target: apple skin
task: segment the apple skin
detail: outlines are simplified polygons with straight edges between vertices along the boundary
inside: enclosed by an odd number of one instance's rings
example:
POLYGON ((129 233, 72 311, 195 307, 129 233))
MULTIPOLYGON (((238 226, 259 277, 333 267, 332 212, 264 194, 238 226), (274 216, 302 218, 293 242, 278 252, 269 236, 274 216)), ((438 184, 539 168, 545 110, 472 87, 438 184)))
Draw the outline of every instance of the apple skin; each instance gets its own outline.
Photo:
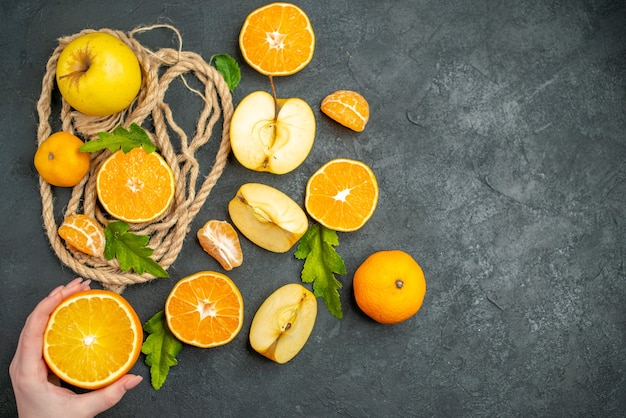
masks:
POLYGON ((92 116, 108 116, 119 112, 129 107, 141 88, 142 75, 140 65, 136 55, 122 40, 110 34, 102 32, 91 32, 76 38, 66 45, 59 56, 56 68, 56 81, 62 96, 73 108, 84 114, 92 116))
POLYGON ((240 187, 235 196, 229 203, 228 210, 232 222, 243 235, 258 246, 272 252, 283 253, 289 250, 304 234, 308 228, 308 219, 302 208, 287 195, 279 190, 267 185, 259 183, 246 183, 240 187))
POLYGON ((313 329, 317 314, 317 301, 313 293, 300 284, 292 283, 278 288, 265 300, 257 311, 252 321, 249 336, 249 340, 253 349, 264 356, 280 364, 284 364, 296 356, 305 345, 313 329))
POLYGON ((235 110, 231 119, 230 134, 231 145, 235 158, 245 167, 251 170, 276 174, 285 174, 295 169, 306 159, 312 148, 316 132, 316 125, 315 116, 310 106, 304 100, 297 98, 275 99, 270 94, 264 91, 255 91, 246 96, 239 104, 235 110))

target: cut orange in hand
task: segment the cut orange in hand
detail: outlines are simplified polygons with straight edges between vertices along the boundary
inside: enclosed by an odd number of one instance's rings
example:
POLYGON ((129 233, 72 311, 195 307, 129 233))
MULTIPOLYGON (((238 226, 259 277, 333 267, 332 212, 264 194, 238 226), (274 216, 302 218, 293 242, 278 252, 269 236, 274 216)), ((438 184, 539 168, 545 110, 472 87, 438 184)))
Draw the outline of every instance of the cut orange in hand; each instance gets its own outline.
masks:
POLYGON ((369 106, 367 100, 360 94, 354 91, 348 90, 338 90, 325 97, 321 104, 321 111, 329 117, 342 125, 351 129, 357 132, 363 131, 369 119, 369 106))
POLYGON ((239 290, 233 281, 224 274, 212 271, 202 271, 182 279, 175 284, 166 301, 165 308, 165 313, 168 326, 174 336, 184 343, 203 348, 207 348, 219 346, 226 344, 234 339, 242 328, 244 311, 243 299, 239 290))
POLYGON ((278 2, 265 5, 251 12, 245 20, 240 32, 239 41, 241 51, 244 59, 252 68, 262 74, 270 76, 285 76, 293 74, 304 68, 312 59, 315 47, 315 36, 309 19, 303 10, 293 4, 278 2))
POLYGON ((58 230, 59 236, 64 239, 68 246, 86 254, 99 257, 104 253, 105 243, 105 237, 104 230, 97 221, 89 216, 82 214, 74 214, 65 218, 58 230))
POLYGON ((63 301, 53 312, 50 317, 44 333, 43 356, 51 371, 64 381, 74 386, 86 389, 95 389, 109 385, 127 373, 135 364, 139 356, 143 339, 142 325, 136 313, 128 301, 118 294, 109 291, 93 289, 74 294, 63 301))
POLYGON ((332 230, 346 232, 354 231, 362 227, 372 216, 377 206, 379 191, 377 180, 371 168, 361 161, 346 159, 335 159, 328 162, 321 167, 311 176, 306 185, 305 202, 305 207, 310 216, 322 225, 332 230))
POLYGON ((225 221, 213 220, 208 220, 203 227, 198 230, 197 235, 199 241, 203 249, 210 255, 218 261, 225 270, 229 271, 241 265, 243 260, 243 256, 237 232, 231 224, 225 221))
POLYGON ((100 202, 106 211, 115 218, 131 223, 149 222, 157 219, 165 213, 173 201, 175 190, 175 179, 171 168, 161 155, 156 152, 147 153, 141 146, 133 149, 126 153, 121 150, 117 151, 104 161, 97 174, 96 185, 97 194, 100 202))

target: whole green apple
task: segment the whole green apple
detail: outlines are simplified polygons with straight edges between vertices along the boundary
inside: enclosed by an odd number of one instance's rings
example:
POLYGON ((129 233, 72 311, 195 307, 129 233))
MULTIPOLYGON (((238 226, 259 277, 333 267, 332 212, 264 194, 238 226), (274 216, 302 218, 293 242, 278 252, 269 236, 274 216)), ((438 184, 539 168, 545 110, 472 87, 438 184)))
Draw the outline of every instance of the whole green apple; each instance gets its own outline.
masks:
POLYGON ((56 68, 56 81, 63 98, 75 109, 84 114, 94 116, 108 116, 119 112, 127 108, 133 101, 139 92, 142 78, 140 65, 136 55, 127 44, 117 37, 103 32, 92 32, 78 37, 73 40, 64 48, 59 56, 56 68))

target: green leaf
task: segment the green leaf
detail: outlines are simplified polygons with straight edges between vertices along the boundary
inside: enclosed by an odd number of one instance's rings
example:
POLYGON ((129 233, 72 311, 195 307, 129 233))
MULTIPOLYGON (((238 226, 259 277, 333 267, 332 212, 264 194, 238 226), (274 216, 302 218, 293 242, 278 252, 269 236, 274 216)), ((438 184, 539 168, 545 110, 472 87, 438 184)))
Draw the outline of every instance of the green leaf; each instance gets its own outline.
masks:
POLYGON ((151 381, 153 387, 157 390, 161 388, 167 377, 170 368, 178 364, 176 357, 182 348, 182 344, 171 332, 168 328, 163 309, 145 323, 143 328, 149 335, 144 342, 142 346, 142 353, 146 354, 145 364, 150 367, 151 381))
POLYGON ((128 232, 130 226, 122 221, 117 221, 108 224, 105 229, 105 246, 104 255, 109 260, 116 258, 118 261, 122 270, 126 272, 132 268, 137 274, 142 274, 146 272, 156 277, 169 277, 168 273, 155 261, 150 257, 154 251, 147 246, 150 237, 146 235, 138 235, 128 232))
POLYGON ((217 71, 221 73, 231 92, 235 90, 239 83, 241 79, 240 67, 234 58, 227 54, 216 54, 211 57, 210 62, 214 62, 217 71))
POLYGON ((98 132, 99 139, 95 140, 89 141, 82 145, 79 150, 85 152, 95 152, 108 148, 112 153, 120 149, 125 153, 129 152, 133 148, 143 147, 146 152, 150 153, 156 150, 156 146, 151 142, 149 137, 143 128, 136 123, 132 123, 128 130, 120 126, 116 127, 111 133, 107 132, 98 132))
POLYGON ((313 283, 313 293, 318 297, 322 297, 327 308, 333 316, 339 319, 343 318, 340 296, 338 290, 342 288, 342 283, 336 279, 334 274, 347 274, 344 261, 334 248, 340 244, 336 232, 318 224, 312 224, 300 241, 294 256, 305 261, 301 275, 302 282, 313 283))

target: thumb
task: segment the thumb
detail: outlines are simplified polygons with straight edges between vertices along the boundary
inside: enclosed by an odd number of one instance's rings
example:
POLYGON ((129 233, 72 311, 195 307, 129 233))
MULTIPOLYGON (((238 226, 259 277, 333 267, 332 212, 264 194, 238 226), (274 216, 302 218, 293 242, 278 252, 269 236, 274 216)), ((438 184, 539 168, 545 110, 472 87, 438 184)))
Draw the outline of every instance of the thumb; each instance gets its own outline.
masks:
POLYGON ((89 416, 94 416, 109 409, 117 404, 127 392, 137 386, 143 379, 143 377, 138 375, 127 374, 108 386, 79 396, 85 413, 89 414, 89 416))

